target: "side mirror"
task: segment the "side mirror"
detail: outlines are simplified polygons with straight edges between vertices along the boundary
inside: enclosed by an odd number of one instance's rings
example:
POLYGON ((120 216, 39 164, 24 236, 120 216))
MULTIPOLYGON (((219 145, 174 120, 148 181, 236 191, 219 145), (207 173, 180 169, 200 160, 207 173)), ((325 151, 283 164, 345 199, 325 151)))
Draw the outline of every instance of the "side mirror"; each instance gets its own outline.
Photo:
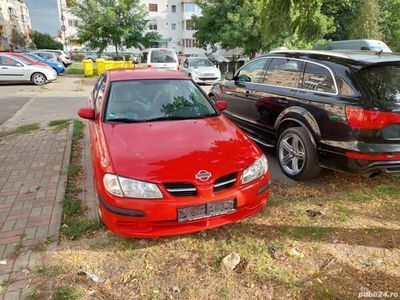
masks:
POLYGON ((234 76, 233 72, 227 72, 225 76, 225 79, 228 80, 233 80, 234 76))
POLYGON ((17 63, 16 66, 18 67, 22 67, 24 66, 20 63, 17 63))
POLYGON ((215 106, 219 109, 218 110, 222 111, 226 109, 227 109, 228 105, 227 107, 227 102, 223 100, 217 100, 215 104, 217 105, 215 106))
POLYGON ((94 120, 95 118, 95 110, 93 108, 89 107, 84 107, 86 108, 81 108, 78 112, 78 114, 81 118, 90 120, 94 120))

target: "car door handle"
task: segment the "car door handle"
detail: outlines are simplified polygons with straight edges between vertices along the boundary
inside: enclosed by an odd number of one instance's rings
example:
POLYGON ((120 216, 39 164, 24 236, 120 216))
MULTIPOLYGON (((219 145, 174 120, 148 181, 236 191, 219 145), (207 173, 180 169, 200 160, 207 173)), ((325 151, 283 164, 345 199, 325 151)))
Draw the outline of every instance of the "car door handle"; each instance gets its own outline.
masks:
POLYGON ((8 67, 1 67, 1 69, 8 69, 8 67))
POLYGON ((250 91, 248 90, 246 90, 245 95, 247 97, 251 96, 250 95, 250 91))
POLYGON ((285 105, 289 103, 289 101, 285 98, 278 98, 277 102, 280 104, 281 104, 285 105))

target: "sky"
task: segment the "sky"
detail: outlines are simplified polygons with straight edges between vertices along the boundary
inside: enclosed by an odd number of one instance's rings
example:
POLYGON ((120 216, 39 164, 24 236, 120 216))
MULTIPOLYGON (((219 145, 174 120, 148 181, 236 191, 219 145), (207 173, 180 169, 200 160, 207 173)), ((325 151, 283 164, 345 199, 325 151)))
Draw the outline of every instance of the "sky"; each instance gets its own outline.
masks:
POLYGON ((29 9, 32 25, 33 30, 34 30, 51 34, 53 36, 55 36, 60 26, 58 19, 57 2, 58 0, 25 0, 26 3, 29 9))

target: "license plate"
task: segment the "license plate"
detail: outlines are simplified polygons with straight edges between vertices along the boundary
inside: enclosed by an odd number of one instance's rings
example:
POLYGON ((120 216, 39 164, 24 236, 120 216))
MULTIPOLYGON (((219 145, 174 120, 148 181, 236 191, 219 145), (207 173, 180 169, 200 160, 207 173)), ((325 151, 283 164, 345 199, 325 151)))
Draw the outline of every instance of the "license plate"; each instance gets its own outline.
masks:
POLYGON ((227 199, 220 201, 214 202, 210 202, 210 203, 193 206, 188 207, 178 208, 178 222, 182 222, 195 220, 208 217, 225 214, 236 211, 236 199, 227 199))

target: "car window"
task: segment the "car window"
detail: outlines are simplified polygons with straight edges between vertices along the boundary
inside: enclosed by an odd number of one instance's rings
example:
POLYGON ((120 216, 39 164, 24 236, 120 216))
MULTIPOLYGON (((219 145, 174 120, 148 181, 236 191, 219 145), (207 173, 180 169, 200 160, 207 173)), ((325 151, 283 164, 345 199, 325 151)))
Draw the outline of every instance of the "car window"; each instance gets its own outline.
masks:
POLYGON ((212 62, 209 60, 205 58, 192 58, 190 61, 190 66, 193 67, 207 67, 214 66, 212 62))
POLYGON ((268 60, 267 58, 262 58, 253 61, 249 63, 242 68, 237 75, 237 77, 238 81, 247 82, 258 83, 262 82, 263 78, 264 78, 266 69, 265 68, 266 64, 268 60))
POLYGON ((122 119, 129 120, 133 122, 141 122, 174 119, 188 119, 209 117, 219 115, 205 96, 191 80, 132 80, 130 81, 118 81, 112 83, 109 95, 105 117, 107 121, 122 119))
POLYGON ((288 59, 274 58, 270 64, 263 82, 266 84, 277 86, 295 88, 301 87, 300 86, 304 62, 292 59, 288 59))
POLYGON ((360 77, 360 82, 366 92, 367 96, 365 100, 369 106, 387 109, 398 110, 400 106, 400 63, 396 62, 391 65, 373 65, 369 67, 361 69, 358 73, 360 77))
POLYGON ((12 58, 5 56, 0 56, 0 64, 6 66, 16 66, 20 63, 12 58))
POLYGON ((356 93, 352 87, 341 78, 340 77, 336 77, 337 87, 338 85, 339 94, 345 96, 355 96, 356 94, 356 93))
POLYGON ((107 79, 106 75, 103 75, 103 77, 99 79, 98 83, 96 85, 96 89, 94 100, 95 110, 97 114, 100 110, 101 105, 104 97, 103 92, 104 91, 107 79))
POLYGON ((303 89, 305 89, 320 92, 332 93, 336 93, 336 90, 334 80, 329 70, 323 66, 317 65, 313 63, 307 63, 304 74, 303 85, 303 89))
POLYGON ((153 63, 176 63, 177 61, 175 52, 172 50, 164 49, 160 49, 158 50, 152 50, 151 53, 151 57, 150 62, 153 63))
POLYGON ((32 65, 32 62, 28 59, 22 56, 18 56, 17 58, 18 60, 26 65, 32 65))
POLYGON ((40 58, 35 55, 30 54, 26 54, 29 58, 36 62, 40 62, 42 60, 40 58))

